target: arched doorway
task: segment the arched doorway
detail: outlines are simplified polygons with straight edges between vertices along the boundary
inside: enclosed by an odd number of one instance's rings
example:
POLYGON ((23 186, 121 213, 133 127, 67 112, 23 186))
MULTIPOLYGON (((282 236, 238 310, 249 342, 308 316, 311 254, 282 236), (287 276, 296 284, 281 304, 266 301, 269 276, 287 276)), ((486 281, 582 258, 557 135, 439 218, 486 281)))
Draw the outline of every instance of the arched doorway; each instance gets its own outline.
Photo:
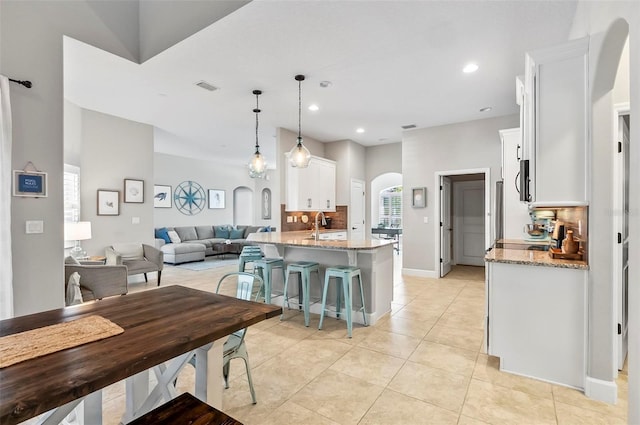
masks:
POLYGON ((250 225, 254 223, 254 213, 253 190, 245 186, 241 186, 234 189, 233 194, 233 221, 234 225, 250 225))
POLYGON ((380 194, 381 192, 390 188, 402 186, 402 174, 398 173, 384 173, 371 180, 370 201, 370 211, 371 227, 377 227, 380 222, 380 194))

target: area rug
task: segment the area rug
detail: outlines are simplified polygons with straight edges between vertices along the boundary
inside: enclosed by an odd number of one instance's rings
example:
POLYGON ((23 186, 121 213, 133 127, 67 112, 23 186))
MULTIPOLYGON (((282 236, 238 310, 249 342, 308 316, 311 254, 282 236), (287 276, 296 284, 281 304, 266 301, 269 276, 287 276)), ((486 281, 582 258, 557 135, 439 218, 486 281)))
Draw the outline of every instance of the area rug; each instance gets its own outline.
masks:
POLYGON ((181 264, 174 266, 180 268, 195 271, 199 271, 212 269, 227 266, 234 265, 238 265, 238 258, 230 259, 221 259, 214 257, 209 259, 205 259, 204 261, 187 263, 181 264))

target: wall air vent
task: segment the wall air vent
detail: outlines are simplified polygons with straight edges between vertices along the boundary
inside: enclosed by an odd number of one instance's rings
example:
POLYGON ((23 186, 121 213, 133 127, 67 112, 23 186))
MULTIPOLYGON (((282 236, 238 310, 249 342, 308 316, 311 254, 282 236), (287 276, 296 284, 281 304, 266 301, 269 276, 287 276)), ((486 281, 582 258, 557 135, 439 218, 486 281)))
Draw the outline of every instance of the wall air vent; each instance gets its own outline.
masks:
POLYGON ((206 81, 200 81, 194 84, 200 87, 209 91, 215 91, 219 89, 206 81))
POLYGON ((414 124, 410 124, 408 125, 402 125, 401 128, 405 130, 416 128, 416 125, 414 124))

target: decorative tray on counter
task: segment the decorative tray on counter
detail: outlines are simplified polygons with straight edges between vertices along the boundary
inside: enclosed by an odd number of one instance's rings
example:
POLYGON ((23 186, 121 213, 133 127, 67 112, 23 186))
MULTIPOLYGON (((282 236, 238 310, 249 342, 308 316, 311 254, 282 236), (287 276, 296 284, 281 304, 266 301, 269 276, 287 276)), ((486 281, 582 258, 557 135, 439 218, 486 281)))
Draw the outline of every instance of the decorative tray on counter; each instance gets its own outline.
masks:
POLYGON ((557 248, 552 248, 550 247, 548 251, 550 257, 554 259, 578 260, 584 260, 584 251, 581 250, 576 253, 563 253, 561 249, 557 248))

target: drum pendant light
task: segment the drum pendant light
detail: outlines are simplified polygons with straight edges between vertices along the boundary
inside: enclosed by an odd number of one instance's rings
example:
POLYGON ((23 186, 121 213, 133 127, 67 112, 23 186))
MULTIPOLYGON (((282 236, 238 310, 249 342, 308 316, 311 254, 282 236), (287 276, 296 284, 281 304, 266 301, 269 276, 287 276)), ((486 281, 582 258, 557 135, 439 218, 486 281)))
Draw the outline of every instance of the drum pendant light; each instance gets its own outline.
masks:
POLYGON ((260 153, 259 146, 258 136, 259 120, 258 116, 261 111, 259 108, 259 102, 258 97, 263 93, 259 90, 255 90, 252 92, 256 97, 256 108, 252 110, 256 116, 256 137, 255 152, 251 159, 249 163, 249 176, 252 178, 264 178, 266 170, 267 165, 264 156, 260 153))
POLYGON ((298 111, 299 115, 297 144, 292 148, 289 154, 289 161, 292 167, 304 168, 308 167, 311 157, 310 151, 302 144, 303 140, 301 134, 301 82, 305 80, 305 75, 296 75, 294 80, 298 81, 298 111))

